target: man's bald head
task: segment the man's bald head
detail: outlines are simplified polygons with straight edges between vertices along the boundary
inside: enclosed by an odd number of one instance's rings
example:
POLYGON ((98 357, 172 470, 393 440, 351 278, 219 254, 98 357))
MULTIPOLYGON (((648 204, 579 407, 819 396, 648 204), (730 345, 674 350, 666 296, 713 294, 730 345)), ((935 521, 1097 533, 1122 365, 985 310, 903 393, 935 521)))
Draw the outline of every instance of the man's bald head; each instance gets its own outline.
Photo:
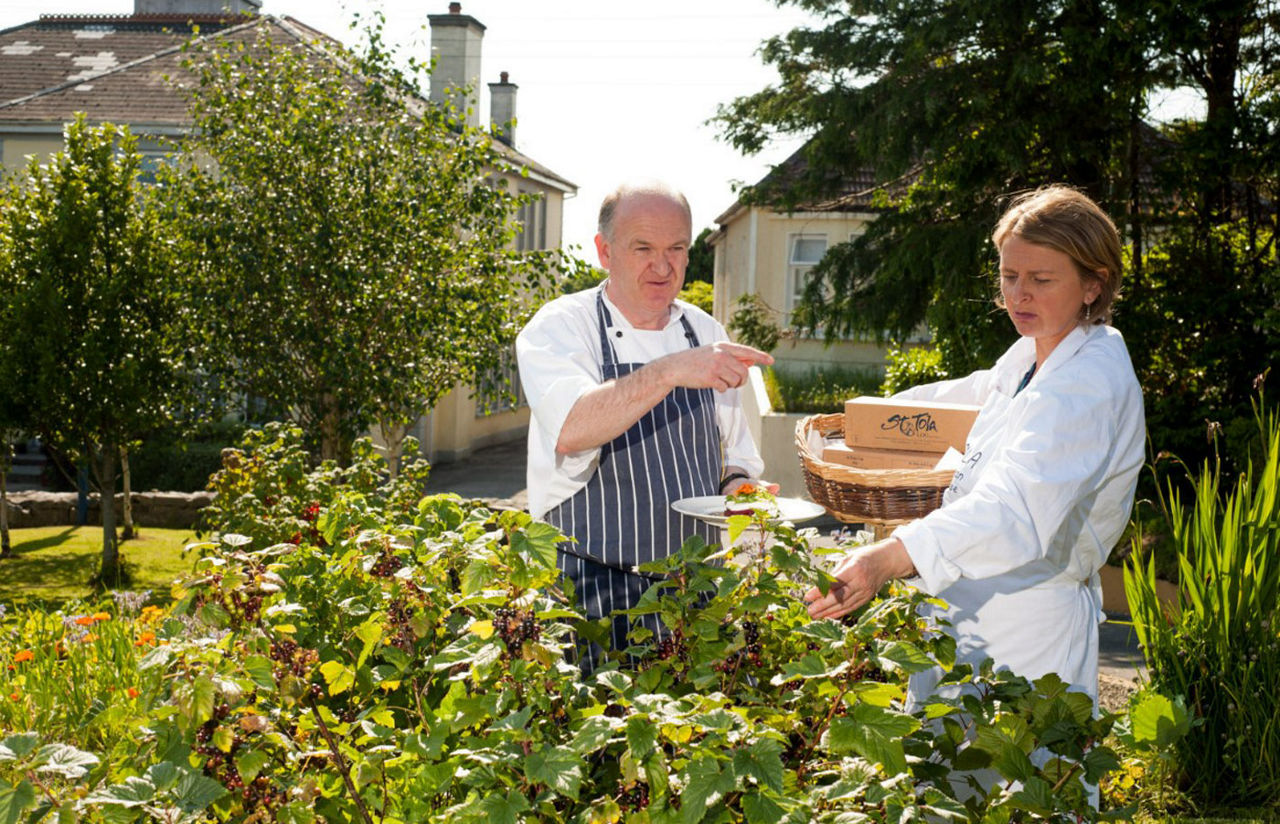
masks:
POLYGON ((623 183, 605 197, 600 207, 598 219, 598 233, 612 243, 615 219, 618 212, 629 199, 636 197, 657 197, 667 199, 679 205, 689 218, 690 228, 692 224, 692 216, 688 201, 680 191, 660 180, 623 183))

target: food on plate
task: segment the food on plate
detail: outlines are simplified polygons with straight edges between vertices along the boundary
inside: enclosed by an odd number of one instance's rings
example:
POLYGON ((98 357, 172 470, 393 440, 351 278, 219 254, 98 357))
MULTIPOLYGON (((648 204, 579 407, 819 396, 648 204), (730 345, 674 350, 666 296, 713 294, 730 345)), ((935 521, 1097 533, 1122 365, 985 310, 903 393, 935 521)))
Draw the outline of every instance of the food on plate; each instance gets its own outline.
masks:
POLYGON ((748 483, 741 486, 734 493, 725 496, 725 516, 740 515, 754 516, 757 512, 768 517, 776 517, 779 513, 779 507, 775 495, 763 487, 748 483))

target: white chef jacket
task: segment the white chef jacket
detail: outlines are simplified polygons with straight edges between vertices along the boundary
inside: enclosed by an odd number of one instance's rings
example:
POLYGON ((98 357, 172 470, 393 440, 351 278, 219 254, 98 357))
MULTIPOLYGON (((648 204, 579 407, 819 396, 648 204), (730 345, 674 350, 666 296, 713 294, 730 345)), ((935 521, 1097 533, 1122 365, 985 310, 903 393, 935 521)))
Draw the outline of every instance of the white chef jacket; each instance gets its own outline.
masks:
MULTIPOLYGON (((600 344, 595 300, 599 289, 593 288, 560 297, 543 306, 517 336, 516 349, 521 382, 532 411, 528 443, 527 483, 530 514, 537 518, 581 489, 596 470, 600 447, 560 456, 554 451, 562 427, 572 407, 583 394, 602 383, 600 344)), ((607 331, 620 363, 644 363, 690 348, 679 319, 686 317, 702 345, 729 340, 725 330, 715 319, 693 305, 679 300, 674 302, 666 325, 661 331, 634 328, 605 293, 604 300, 613 324, 607 331)), ((739 466, 756 478, 763 470, 763 461, 748 429, 737 388, 715 393, 715 409, 723 452, 723 464, 739 466)))
MULTIPOLYGON (((981 404, 981 410, 968 437, 964 459, 938 510, 893 532, 905 545, 920 577, 912 582, 951 605, 943 614, 957 640, 957 661, 976 664, 991 656, 996 665, 1033 680, 1053 671, 1072 687, 1097 699, 1098 625, 1103 619, 1099 571, 1127 524, 1144 455, 1145 427, 1141 391, 1120 332, 1108 326, 1077 327, 1056 347, 1019 394, 1015 388, 1035 360, 1034 339, 1020 338, 989 371, 906 390, 898 398, 981 404)), ((911 696, 917 702, 932 692, 942 672, 935 670, 912 677, 911 696)))

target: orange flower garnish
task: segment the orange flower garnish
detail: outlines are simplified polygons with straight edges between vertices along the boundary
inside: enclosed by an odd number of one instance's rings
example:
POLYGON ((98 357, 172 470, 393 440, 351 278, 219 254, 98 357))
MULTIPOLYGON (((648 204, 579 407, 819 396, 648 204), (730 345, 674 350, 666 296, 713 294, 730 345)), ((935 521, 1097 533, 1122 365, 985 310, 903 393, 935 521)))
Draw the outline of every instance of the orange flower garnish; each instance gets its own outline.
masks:
POLYGON ((130 699, 134 699, 138 697, 140 691, 130 686, 127 690, 127 694, 130 699))
POLYGON ((756 488, 753 484, 745 483, 736 490, 733 494, 738 495, 748 495, 756 493, 756 488))
POLYGON ((109 613, 103 612, 98 612, 91 616, 94 621, 105 621, 110 620, 111 616, 109 613))
POLYGON ((14 662, 19 663, 33 660, 35 656, 33 652, 29 649, 25 649, 18 652, 14 657, 14 662))
POLYGON ((155 633, 148 631, 144 631, 133 644, 136 646, 142 646, 155 643, 156 637, 155 633))

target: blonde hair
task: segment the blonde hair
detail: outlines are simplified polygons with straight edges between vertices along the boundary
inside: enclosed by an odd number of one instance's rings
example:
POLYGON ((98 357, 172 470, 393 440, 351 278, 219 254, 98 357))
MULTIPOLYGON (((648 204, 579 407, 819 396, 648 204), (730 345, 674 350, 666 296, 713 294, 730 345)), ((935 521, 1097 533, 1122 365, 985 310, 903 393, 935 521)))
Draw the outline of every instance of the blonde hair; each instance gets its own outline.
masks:
MULTIPOLYGON (((1068 185, 1054 184, 1018 195, 1011 201, 992 234, 992 242, 999 250, 1010 236, 1064 253, 1072 259, 1081 278, 1094 280, 1099 285, 1099 294, 1092 303, 1081 307, 1080 323, 1102 324, 1111 322, 1113 304, 1119 297, 1122 268, 1122 249, 1118 231, 1109 216, 1088 196, 1068 185)), ((1002 298, 997 297, 997 304, 1004 308, 1002 298)))

